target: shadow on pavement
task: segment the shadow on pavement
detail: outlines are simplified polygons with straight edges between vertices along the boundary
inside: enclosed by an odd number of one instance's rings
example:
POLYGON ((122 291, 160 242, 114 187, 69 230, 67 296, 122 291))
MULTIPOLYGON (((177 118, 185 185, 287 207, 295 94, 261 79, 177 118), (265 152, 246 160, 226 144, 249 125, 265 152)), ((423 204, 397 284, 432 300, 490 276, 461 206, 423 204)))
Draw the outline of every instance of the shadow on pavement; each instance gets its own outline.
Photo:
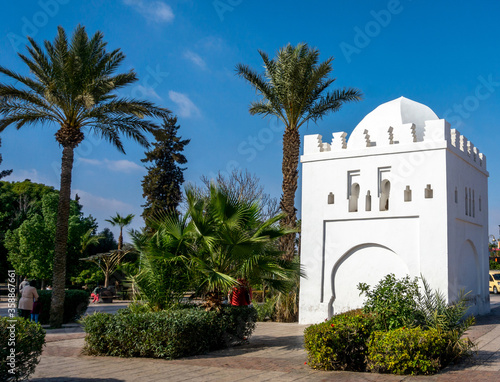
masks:
POLYGON ((498 363, 498 355, 496 352, 481 350, 479 350, 470 358, 465 359, 460 362, 456 364, 449 365, 444 369, 440 373, 452 371, 464 371, 475 368, 479 366, 483 366, 487 367, 492 365, 498 363))
POLYGON ((30 382, 85 382, 89 381, 94 382, 124 382, 124 380, 122 379, 108 378, 105 379, 101 378, 83 378, 61 377, 50 377, 48 378, 38 378, 30 379, 30 382))

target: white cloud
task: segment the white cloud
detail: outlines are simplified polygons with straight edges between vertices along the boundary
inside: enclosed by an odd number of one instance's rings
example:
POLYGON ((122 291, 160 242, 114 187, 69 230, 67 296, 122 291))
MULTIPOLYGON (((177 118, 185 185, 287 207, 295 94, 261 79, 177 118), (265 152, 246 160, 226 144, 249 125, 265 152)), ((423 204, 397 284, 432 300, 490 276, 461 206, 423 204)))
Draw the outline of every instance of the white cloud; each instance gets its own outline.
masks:
POLYGON ((26 170, 22 169, 13 171, 11 175, 1 179, 4 181, 11 182, 22 182, 28 179, 34 183, 39 183, 58 188, 58 186, 52 182, 47 178, 39 173, 36 169, 32 169, 26 170))
POLYGON ((94 159, 89 159, 81 157, 80 156, 77 160, 81 162, 86 163, 92 165, 102 165, 102 161, 94 159))
POLYGON ((167 23, 172 22, 175 16, 174 15, 172 8, 168 5, 161 1, 149 0, 123 0, 123 3, 130 6, 147 19, 154 22, 163 23, 167 23))
POLYGON ((106 216, 110 216, 115 214, 116 212, 123 213, 127 211, 135 210, 133 206, 127 203, 114 199, 105 198, 100 196, 94 195, 90 193, 80 189, 76 189, 72 191, 73 199, 74 199, 76 194, 78 194, 80 201, 86 211, 98 211, 102 213, 106 216))
POLYGON ((185 117, 187 118, 200 115, 199 109, 196 106, 188 97, 187 95, 173 91, 169 91, 169 97, 173 102, 177 104, 178 109, 177 112, 181 117, 185 117))
POLYGON ((196 53, 192 51, 188 50, 184 52, 183 57, 190 61, 200 68, 204 70, 206 69, 206 64, 204 60, 196 53))
POLYGON ((104 161, 109 169, 113 171, 120 172, 144 171, 144 167, 141 166, 132 161, 124 160, 110 161, 106 159, 104 161))
POLYGON ((83 158, 78 158, 79 161, 90 165, 104 167, 111 171, 118 172, 129 173, 135 171, 143 171, 146 169, 139 165, 134 162, 126 160, 118 160, 114 161, 106 159, 102 160, 91 159, 83 158))

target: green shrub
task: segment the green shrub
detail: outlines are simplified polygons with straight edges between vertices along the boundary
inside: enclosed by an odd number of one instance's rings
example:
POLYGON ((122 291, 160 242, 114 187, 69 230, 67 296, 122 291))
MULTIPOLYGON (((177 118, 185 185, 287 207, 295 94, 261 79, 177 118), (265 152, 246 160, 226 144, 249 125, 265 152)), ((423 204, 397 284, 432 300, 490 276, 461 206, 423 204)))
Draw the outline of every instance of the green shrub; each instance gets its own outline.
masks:
POLYGON ((421 319, 420 326, 431 329, 436 329, 444 331, 455 331, 459 338, 468 328, 474 324, 475 320, 473 316, 466 317, 466 313, 468 309, 468 302, 467 298, 468 294, 460 293, 457 301, 448 305, 445 295, 441 292, 432 290, 426 280, 422 277, 424 293, 419 294, 418 303, 418 309, 421 314, 421 319))
POLYGON ((500 270, 500 262, 496 262, 496 261, 490 259, 489 262, 489 269, 492 270, 500 270))
POLYGON ((389 274, 383 279, 371 290, 369 286, 363 283, 358 285, 358 289, 368 297, 363 308, 365 313, 372 313, 375 318, 375 330, 390 330, 405 326, 415 326, 421 319, 421 314, 418 309, 417 302, 419 294, 418 278, 411 279, 408 275, 401 279, 396 279, 394 274, 389 274))
POLYGON ((17 381, 26 380, 35 370, 36 366, 39 362, 45 340, 45 332, 40 325, 21 318, 14 318, 0 317, 0 381, 17 381), (12 355, 11 349, 15 349, 15 360, 14 375, 8 370, 12 370, 11 358, 7 359, 12 355), (13 338, 11 333, 15 333, 13 338))
MULTIPOLYGON (((86 291, 80 290, 66 290, 65 293, 64 310, 63 323, 66 323, 74 321, 80 318, 87 310, 89 302, 89 295, 86 291)), ((42 310, 39 317, 39 322, 42 324, 48 324, 49 322, 50 311, 52 292, 51 290, 37 290, 42 306, 42 310)))
POLYGON ((113 356, 162 358, 171 359, 204 353, 231 345, 244 339, 250 335, 255 327, 256 312, 253 308, 243 307, 225 307, 220 313, 213 311, 208 312, 199 308, 183 309, 168 311, 137 313, 127 309, 120 310, 117 315, 98 313, 84 317, 82 322, 87 335, 85 339, 85 353, 92 355, 106 355, 113 356))
POLYGON ((334 316, 328 321, 308 327, 304 332, 305 347, 308 353, 308 362, 309 366, 316 369, 329 370, 339 370, 364 371, 366 367, 367 342, 372 332, 374 322, 372 316, 364 314, 359 311, 334 316))
POLYGON ((254 303, 253 305, 255 308, 257 312, 257 321, 261 321, 260 322, 268 320, 272 320, 275 312, 276 298, 267 298, 263 303, 259 304, 254 303))
POLYGON ((257 318, 257 312, 254 307, 238 306, 226 306, 221 311, 219 315, 224 320, 225 324, 224 329, 226 334, 225 337, 225 344, 229 345, 233 342, 239 342, 249 337, 255 329, 257 318))
POLYGON ((368 349, 367 366, 368 370, 384 373, 403 374, 432 374, 437 372, 446 364, 442 361, 448 360, 448 334, 434 329, 426 330, 419 328, 403 328, 405 327, 386 332, 378 331, 374 332, 368 343, 368 349))

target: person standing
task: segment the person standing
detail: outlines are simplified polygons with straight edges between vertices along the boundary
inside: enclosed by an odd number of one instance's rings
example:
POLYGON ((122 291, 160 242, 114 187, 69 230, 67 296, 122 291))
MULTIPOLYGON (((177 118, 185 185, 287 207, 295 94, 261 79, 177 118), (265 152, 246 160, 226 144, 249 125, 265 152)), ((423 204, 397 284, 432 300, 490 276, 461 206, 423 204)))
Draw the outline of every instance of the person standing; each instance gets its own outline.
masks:
POLYGON ((36 288, 35 287, 36 283, 33 279, 28 285, 23 287, 21 297, 19 301, 18 309, 20 310, 20 316, 26 319, 30 319, 31 311, 33 307, 34 300, 39 298, 36 288))
POLYGON ((33 306, 31 312, 31 321, 38 323, 39 319, 39 314, 41 313, 42 305, 40 301, 40 298, 37 298, 35 302, 34 300, 33 306))
POLYGON ((20 284, 19 288, 19 292, 21 293, 24 287, 29 285, 29 282, 25 276, 23 280, 20 284))
POLYGON ((246 280, 239 277, 237 280, 239 284, 233 288, 229 295, 229 301, 231 305, 236 306, 246 306, 251 305, 252 296, 251 295, 252 291, 248 284, 246 280))
POLYGON ((91 296, 93 299, 92 303, 98 303, 99 301, 101 291, 101 287, 99 286, 97 286, 93 291, 91 294, 91 296))

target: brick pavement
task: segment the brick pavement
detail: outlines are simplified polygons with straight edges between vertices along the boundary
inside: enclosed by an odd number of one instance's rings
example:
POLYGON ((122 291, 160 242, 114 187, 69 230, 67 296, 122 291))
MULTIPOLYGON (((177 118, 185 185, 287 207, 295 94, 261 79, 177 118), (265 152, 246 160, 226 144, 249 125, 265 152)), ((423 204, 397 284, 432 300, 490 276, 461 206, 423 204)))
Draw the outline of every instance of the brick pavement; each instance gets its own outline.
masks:
POLYGON ((367 373, 341 372, 329 372, 313 370, 306 365, 306 354, 303 348, 303 335, 304 325, 280 323, 258 323, 257 328, 248 344, 203 355, 170 361, 150 359, 84 356, 80 354, 83 344, 84 333, 77 327, 54 331, 48 331, 46 347, 32 380, 36 382, 46 381, 50 382, 117 381, 173 381, 312 381, 367 382, 397 381, 440 382, 473 382, 477 381, 500 382, 500 307, 496 307, 490 315, 478 318, 477 324, 466 334, 478 344, 478 354, 473 360, 461 365, 449 367, 439 374, 432 376, 398 376, 367 373))

